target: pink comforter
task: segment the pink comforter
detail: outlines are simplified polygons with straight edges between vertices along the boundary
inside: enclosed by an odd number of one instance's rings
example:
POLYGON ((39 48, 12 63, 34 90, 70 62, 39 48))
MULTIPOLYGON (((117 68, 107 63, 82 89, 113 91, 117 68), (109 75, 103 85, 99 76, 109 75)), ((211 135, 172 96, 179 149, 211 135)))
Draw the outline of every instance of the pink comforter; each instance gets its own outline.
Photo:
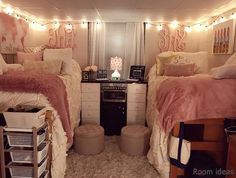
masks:
POLYGON ((0 75, 0 91, 13 92, 39 93, 40 93, 47 97, 50 103, 58 113, 64 129, 67 135, 69 144, 72 144, 73 141, 72 136, 71 125, 70 120, 69 109, 66 90, 65 86, 63 82, 58 76, 50 74, 40 74, 29 72, 12 72, 2 75, 0 75))
POLYGON ((197 75, 195 76, 187 77, 171 78, 166 80, 162 83, 157 91, 157 108, 159 112, 158 121, 161 127, 167 132, 171 131, 175 124, 181 121, 187 121, 206 118, 219 118, 236 117, 236 79, 232 79, 214 80, 211 76, 207 75, 197 75))

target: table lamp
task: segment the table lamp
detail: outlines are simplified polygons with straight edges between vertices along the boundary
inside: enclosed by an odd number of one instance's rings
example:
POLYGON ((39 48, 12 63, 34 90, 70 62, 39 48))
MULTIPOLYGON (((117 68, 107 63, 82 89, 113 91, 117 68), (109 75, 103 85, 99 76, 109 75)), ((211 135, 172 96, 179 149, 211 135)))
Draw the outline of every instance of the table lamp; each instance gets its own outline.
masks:
POLYGON ((120 76, 121 76, 119 72, 118 71, 118 70, 122 70, 122 59, 116 56, 117 57, 111 57, 110 69, 115 71, 112 73, 111 80, 120 80, 120 76))

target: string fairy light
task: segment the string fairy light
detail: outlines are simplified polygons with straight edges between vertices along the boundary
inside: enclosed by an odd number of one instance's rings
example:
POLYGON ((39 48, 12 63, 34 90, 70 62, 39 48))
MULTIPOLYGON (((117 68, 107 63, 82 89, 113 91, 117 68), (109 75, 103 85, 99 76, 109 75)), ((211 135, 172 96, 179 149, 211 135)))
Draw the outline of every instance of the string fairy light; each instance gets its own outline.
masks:
MULTIPOLYGON (((77 21, 70 19, 65 22, 57 20, 50 20, 42 19, 42 20, 32 16, 29 14, 19 10, 18 8, 14 8, 13 6, 4 4, 1 0, 0 1, 0 12, 3 12, 16 18, 17 19, 22 19, 29 23, 32 28, 39 30, 46 30, 48 25, 52 25, 54 29, 58 29, 59 28, 61 24, 59 23, 65 24, 65 29, 69 31, 73 30, 73 25, 77 24, 81 24, 81 28, 87 28, 88 26, 88 21, 84 20, 77 20, 77 21)), ((156 26, 157 29, 159 31, 163 30, 163 25, 168 25, 172 28, 174 29, 178 27, 183 27, 186 32, 191 32, 193 26, 194 28, 197 32, 206 31, 211 27, 220 23, 222 23, 229 19, 236 19, 236 16, 235 9, 231 9, 230 11, 222 13, 222 14, 216 17, 212 17, 212 18, 208 20, 212 22, 205 24, 207 23, 184 25, 186 24, 181 24, 176 20, 175 20, 171 22, 160 22, 156 25, 156 24, 151 23, 151 21, 149 20, 145 22, 146 28, 147 29, 151 28, 152 26, 156 26), (212 21, 210 20, 214 18, 216 18, 212 21), (229 12, 231 13, 229 16, 229 12)), ((99 20, 101 19, 95 20, 98 29, 100 28, 101 20, 99 20)))
POLYGON ((177 28, 179 25, 178 21, 174 20, 175 21, 172 21, 170 26, 173 28, 177 28))
POLYGON ((184 27, 185 32, 190 33, 192 30, 191 26, 188 26, 184 27))
POLYGON ((157 27, 157 30, 160 31, 163 29, 163 25, 161 24, 160 23, 157 27))

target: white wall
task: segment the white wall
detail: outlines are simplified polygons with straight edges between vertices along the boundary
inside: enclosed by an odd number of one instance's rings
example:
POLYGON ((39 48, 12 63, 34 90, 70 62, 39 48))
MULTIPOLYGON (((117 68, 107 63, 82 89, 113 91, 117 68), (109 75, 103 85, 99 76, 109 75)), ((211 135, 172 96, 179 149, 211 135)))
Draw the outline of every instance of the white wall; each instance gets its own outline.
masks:
MULTIPOLYGON (((207 31, 199 32, 193 31, 190 33, 188 33, 185 40, 186 44, 186 49, 183 51, 190 52, 205 51, 209 52, 209 68, 215 67, 218 66, 225 64, 224 63, 230 55, 216 55, 212 54, 211 50, 213 37, 213 32, 211 28, 207 31)), ((146 40, 145 42, 146 46, 145 53, 146 62, 147 70, 149 70, 151 66, 155 65, 155 59, 156 55, 160 53, 159 46, 159 42, 160 38, 159 33, 156 28, 153 25, 151 28, 146 30, 146 34, 145 36, 146 40)))

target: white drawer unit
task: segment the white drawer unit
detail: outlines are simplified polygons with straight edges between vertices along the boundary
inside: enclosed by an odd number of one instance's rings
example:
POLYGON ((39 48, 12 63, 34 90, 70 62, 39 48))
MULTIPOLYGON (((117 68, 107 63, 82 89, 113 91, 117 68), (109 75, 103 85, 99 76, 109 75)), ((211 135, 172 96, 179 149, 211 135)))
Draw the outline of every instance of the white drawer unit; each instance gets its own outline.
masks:
POLYGON ((145 125, 145 121, 146 105, 146 91, 147 85, 145 84, 128 84, 127 101, 127 125, 132 124, 140 124, 145 125))
POLYGON ((100 124, 100 83, 82 83, 81 87, 82 95, 82 124, 92 123, 95 124, 100 124))

